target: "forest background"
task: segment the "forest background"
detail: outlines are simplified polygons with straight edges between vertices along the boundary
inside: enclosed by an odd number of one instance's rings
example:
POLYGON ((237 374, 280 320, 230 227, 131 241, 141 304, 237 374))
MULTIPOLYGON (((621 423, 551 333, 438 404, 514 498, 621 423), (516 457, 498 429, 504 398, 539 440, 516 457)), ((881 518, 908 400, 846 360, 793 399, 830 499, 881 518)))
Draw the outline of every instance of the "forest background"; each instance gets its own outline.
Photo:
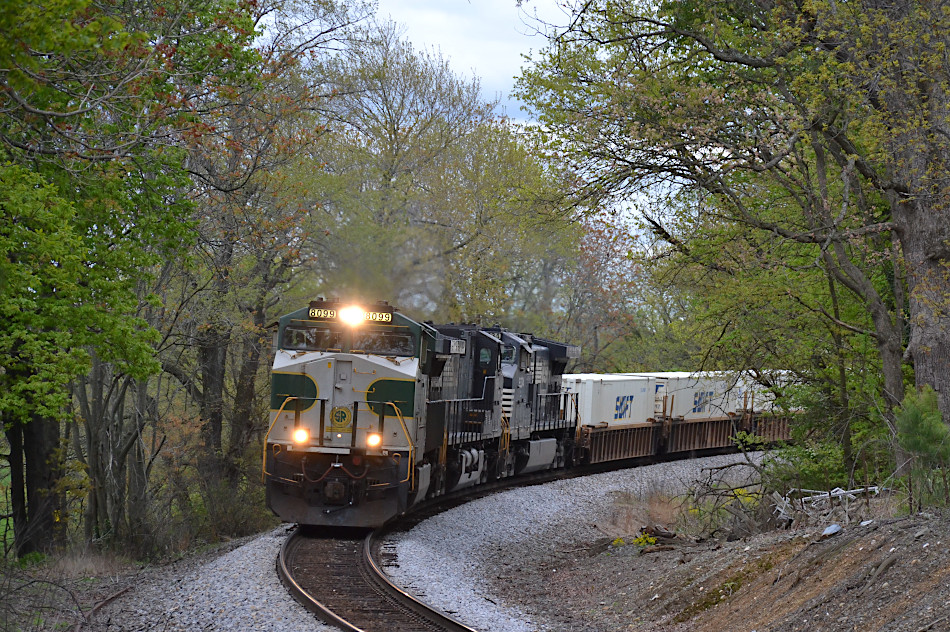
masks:
POLYGON ((371 4, 325 0, 154 0, 147 3, 99 0, 9 1, 0 8, 0 140, 0 410, 4 431, 0 532, 6 557, 24 557, 66 545, 110 547, 144 558, 173 554, 202 542, 254 533, 274 522, 264 508, 258 461, 267 424, 271 323, 316 296, 389 301, 414 318, 502 325, 583 346, 575 371, 742 370, 775 390, 784 405, 803 411, 781 484, 831 488, 866 481, 917 490, 906 505, 948 501, 950 362, 947 169, 950 11, 945 4, 872 1, 576 2, 568 28, 548 30, 548 46, 519 79, 520 97, 537 112, 537 126, 507 121, 437 54, 415 50, 393 24, 376 21, 371 4))

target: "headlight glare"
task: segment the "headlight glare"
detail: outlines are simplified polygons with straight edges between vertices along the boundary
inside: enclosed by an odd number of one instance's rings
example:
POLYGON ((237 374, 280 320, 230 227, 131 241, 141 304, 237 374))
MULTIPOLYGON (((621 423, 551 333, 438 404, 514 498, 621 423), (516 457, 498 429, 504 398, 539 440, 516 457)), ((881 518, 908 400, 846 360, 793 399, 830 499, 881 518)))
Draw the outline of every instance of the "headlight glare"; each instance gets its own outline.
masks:
POLYGON ((363 309, 357 306, 349 306, 340 310, 339 315, 340 320, 341 320, 348 325, 354 327, 363 324, 365 317, 365 313, 363 309))
POLYGON ((293 438, 294 442, 300 444, 304 444, 309 443, 309 437, 310 439, 309 431, 305 428, 299 427, 294 430, 293 434, 293 438))
POLYGON ((369 448, 376 448, 380 446, 382 442, 382 438, 380 434, 376 433, 367 434, 366 443, 369 448))

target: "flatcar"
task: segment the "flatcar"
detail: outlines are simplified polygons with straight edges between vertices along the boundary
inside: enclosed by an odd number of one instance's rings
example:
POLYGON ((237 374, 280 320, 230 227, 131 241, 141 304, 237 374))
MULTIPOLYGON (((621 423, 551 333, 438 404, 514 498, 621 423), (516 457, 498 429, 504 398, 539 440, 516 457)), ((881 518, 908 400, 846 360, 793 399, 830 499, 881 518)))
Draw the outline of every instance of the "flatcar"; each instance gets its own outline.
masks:
POLYGON ((763 429, 772 440, 787 437, 787 423, 753 409, 747 396, 742 405, 720 376, 680 374, 564 375, 569 363, 580 356, 578 347, 496 327, 416 322, 384 302, 360 306, 323 298, 280 318, 276 332, 276 350, 271 376, 271 423, 264 443, 263 472, 268 507, 283 520, 308 525, 374 528, 403 513, 419 501, 495 479, 579 464, 729 446, 737 430, 763 429), (693 397, 691 410, 680 415, 680 403, 693 397))

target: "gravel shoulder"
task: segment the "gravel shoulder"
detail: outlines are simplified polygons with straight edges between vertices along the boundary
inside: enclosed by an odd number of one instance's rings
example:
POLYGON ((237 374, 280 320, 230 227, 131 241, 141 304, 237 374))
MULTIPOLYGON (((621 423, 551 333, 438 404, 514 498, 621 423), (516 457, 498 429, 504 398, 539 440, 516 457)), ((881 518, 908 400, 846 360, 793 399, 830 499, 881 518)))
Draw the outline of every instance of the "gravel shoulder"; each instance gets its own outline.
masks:
POLYGON ((507 492, 462 506, 422 523, 393 542, 400 566, 389 571, 398 581, 479 630, 581 632, 736 632, 851 631, 924 632, 950 629, 950 520, 943 516, 925 514, 899 518, 870 518, 876 512, 888 516, 893 507, 851 506, 849 519, 836 534, 824 537, 825 523, 797 529, 777 530, 744 538, 700 541, 675 535, 654 546, 612 545, 619 536, 629 543, 643 525, 650 525, 663 511, 651 512, 650 499, 679 494, 707 468, 718 468, 740 457, 725 456, 651 466, 507 492))
MULTIPOLYGON (((822 538, 823 524, 726 541, 671 537, 652 547, 629 543, 640 528, 663 520, 663 506, 651 507, 651 499, 679 495, 708 468, 719 468, 742 457, 722 456, 643 467, 513 490, 482 498, 424 521, 406 533, 395 534, 385 547, 394 557, 386 571, 407 590, 483 632, 601 632, 627 630, 643 632, 746 632, 839 631, 922 632, 950 629, 950 520, 936 514, 862 521, 858 513, 834 536, 822 538)), ((70 588, 87 616, 94 605, 114 596, 84 623, 81 616, 47 618, 56 627, 97 632, 213 630, 324 632, 330 630, 294 601, 279 582, 275 568, 276 554, 289 529, 284 527, 166 565, 102 577, 70 588)))
POLYGON ((116 579, 109 590, 119 589, 119 596, 97 611, 92 621, 81 629, 96 632, 161 631, 165 632, 224 631, 259 632, 329 632, 335 629, 321 623, 292 598, 280 582, 276 570, 277 553, 289 530, 286 525, 270 532, 203 554, 189 557, 171 564, 147 569, 116 579))
MULTIPOLYGON (((742 460, 738 454, 665 463, 506 491, 471 502, 429 519, 405 533, 394 536, 390 550, 395 552, 398 565, 386 569, 392 578, 410 592, 476 629, 503 632, 522 632, 528 630, 614 630, 623 628, 601 627, 590 621, 600 609, 600 589, 591 583, 591 578, 575 574, 579 562, 604 551, 615 538, 632 534, 648 518, 640 512, 617 511, 617 500, 681 495, 705 468, 719 467, 742 460), (551 589, 560 584, 567 590, 555 597, 551 589), (569 587, 563 586, 572 576, 581 581, 569 587), (590 599, 577 599, 585 593, 590 599)), ((607 575, 607 586, 615 585, 613 576, 607 575)))

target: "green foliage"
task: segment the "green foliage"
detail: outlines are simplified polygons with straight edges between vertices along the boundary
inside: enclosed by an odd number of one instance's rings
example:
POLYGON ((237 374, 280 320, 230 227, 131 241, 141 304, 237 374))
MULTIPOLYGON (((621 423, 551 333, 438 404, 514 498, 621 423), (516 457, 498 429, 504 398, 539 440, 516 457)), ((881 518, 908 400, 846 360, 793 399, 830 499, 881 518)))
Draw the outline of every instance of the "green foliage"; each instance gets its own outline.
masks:
POLYGON ((181 189, 190 181, 182 165, 183 152, 163 146, 168 136, 204 133, 194 115, 193 92, 206 79, 219 91, 231 81, 247 81, 256 75, 257 54, 249 47, 254 27, 249 11, 228 0, 183 7, 151 5, 147 14, 82 0, 64 0, 41 6, 16 0, 0 8, 0 24, 9 26, 0 48, 10 63, 1 72, 7 89, 0 95, 0 134, 11 148, 0 185, 3 296, 0 341, 6 387, 0 395, 0 412, 23 421, 30 412, 55 417, 69 399, 65 385, 87 367, 90 347, 104 361, 116 363, 134 377, 142 377, 158 370, 151 346, 158 337, 137 314, 141 306, 140 288, 155 264, 175 256, 190 242, 185 217, 191 207, 181 189))
POLYGON ((848 486, 849 474, 845 465, 841 445, 830 442, 804 442, 782 447, 773 452, 767 463, 767 478, 777 482, 775 486, 781 489, 796 488, 819 490, 825 490, 848 486))
MULTIPOLYGON (((914 331, 947 296, 945 269, 934 270, 916 287, 930 299, 907 303, 907 292, 915 273, 900 258, 940 229, 921 230, 920 240, 901 239, 890 221, 910 211, 888 191, 913 189, 945 170, 945 138, 919 136, 927 126, 920 117, 941 117, 948 99, 946 84, 906 81, 903 73, 937 72, 930 41, 945 49, 948 14, 930 2, 892 14, 875 3, 764 4, 675 2, 625 3, 597 0, 577 6, 569 28, 549 39, 549 46, 524 72, 518 86, 523 99, 536 109, 548 151, 571 165, 573 204, 593 214, 610 205, 634 208, 647 241, 641 259, 656 284, 670 287, 685 303, 678 336, 700 351, 690 360, 709 369, 786 369, 808 388, 819 445, 828 439, 840 445, 842 466, 850 478, 861 464, 877 471, 883 423, 904 392, 905 311, 919 309, 921 318, 907 320, 914 331), (871 99, 866 87, 873 84, 883 91, 871 99), (910 168, 930 163, 925 174, 910 168), (903 63, 920 55, 921 65, 903 63), (848 43, 826 48, 827 41, 848 43)), ((918 338, 933 346, 914 360, 941 366, 920 372, 941 381, 946 375, 945 329, 934 326, 918 338)), ((922 218, 946 225, 947 204, 941 200, 903 222, 916 228, 922 218)))
MULTIPOLYGON (((91 446, 85 465, 100 484, 109 478, 109 499, 100 488, 97 509, 121 517, 132 482, 124 461, 136 464, 135 473, 144 475, 147 467, 141 450, 145 420, 157 414, 155 403, 144 390, 133 409, 126 400, 132 383, 158 371, 155 349, 162 338, 144 316, 160 303, 150 292, 151 283, 195 243, 190 221, 195 189, 184 148, 214 133, 227 104, 261 82, 262 57, 254 46, 256 4, 229 0, 205 2, 102 3, 85 0, 58 0, 40 5, 14 0, 0 6, 1 52, 6 62, 0 72, 0 133, 5 149, 0 167, 0 410, 3 423, 52 424, 67 417, 71 384, 82 390, 92 357, 121 379, 98 381, 90 391, 102 397, 86 406, 87 441, 76 435, 75 447, 91 446)), ((77 469, 28 451, 27 503, 42 495, 36 483, 77 469)), ((53 523, 42 507, 17 507, 30 521, 17 536, 48 543, 53 534, 41 532, 53 523)), ((74 497, 68 481, 51 482, 60 499, 74 497)), ((106 520, 89 526, 89 533, 120 526, 106 520)), ((57 510, 55 520, 68 524, 71 516, 57 510)), ((137 479, 135 489, 142 496, 146 487, 137 479)))
POLYGON ((0 315, 0 411, 4 419, 26 420, 31 412, 48 415, 56 414, 70 399, 66 387, 70 380, 87 366, 88 354, 81 347, 83 331, 88 327, 78 306, 87 299, 89 291, 84 285, 94 272, 83 266, 81 237, 72 226, 76 213, 73 206, 60 196, 56 188, 44 181, 41 176, 9 162, 0 163, 0 315))
POLYGON ((42 564, 47 560, 47 556, 45 554, 38 552, 32 552, 19 557, 16 561, 17 566, 22 569, 38 566, 42 564))
POLYGON ((896 416, 899 444, 906 450, 917 458, 921 465, 928 467, 944 466, 950 462, 950 428, 944 423, 938 406, 936 393, 932 388, 926 387, 918 393, 909 393, 905 398, 896 416))
POLYGON ((84 163, 108 161, 135 153, 142 145, 165 139, 172 129, 198 135, 207 131, 207 123, 198 119, 194 102, 206 95, 257 80, 259 55, 249 46, 256 32, 249 5, 230 0, 206 2, 153 2, 144 10, 127 5, 115 5, 79 0, 58 0, 40 5, 22 0, 11 0, 0 7, 0 22, 6 35, 0 49, 8 63, 1 72, 7 88, 0 97, 5 117, 0 133, 14 147, 36 151, 40 157, 59 157, 76 170, 84 163))
POLYGON ((920 391, 909 393, 905 398, 896 416, 899 443, 912 459, 908 481, 912 504, 919 508, 934 504, 945 506, 950 503, 950 441, 950 428, 944 422, 938 406, 937 395, 931 388, 926 387, 920 391))
POLYGON ((767 443, 765 439, 747 431, 738 431, 733 438, 733 441, 738 448, 743 451, 755 451, 763 449, 767 443))

